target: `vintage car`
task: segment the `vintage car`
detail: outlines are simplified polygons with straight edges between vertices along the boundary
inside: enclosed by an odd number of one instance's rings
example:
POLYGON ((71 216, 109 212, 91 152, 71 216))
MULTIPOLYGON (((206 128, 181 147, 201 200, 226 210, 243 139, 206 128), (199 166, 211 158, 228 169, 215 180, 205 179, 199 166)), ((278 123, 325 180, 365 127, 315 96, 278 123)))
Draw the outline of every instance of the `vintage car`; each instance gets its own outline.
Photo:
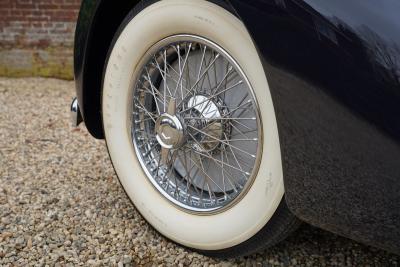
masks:
POLYGON ((399 253, 400 249, 400 2, 396 0, 340 0, 330 1, 308 0, 149 0, 139 1, 83 0, 76 31, 75 52, 75 72, 77 95, 71 106, 74 125, 84 121, 89 132, 96 138, 105 139, 114 168, 124 190, 142 216, 159 232, 170 240, 210 256, 233 257, 249 254, 277 243, 293 232, 302 221, 352 239, 399 253))

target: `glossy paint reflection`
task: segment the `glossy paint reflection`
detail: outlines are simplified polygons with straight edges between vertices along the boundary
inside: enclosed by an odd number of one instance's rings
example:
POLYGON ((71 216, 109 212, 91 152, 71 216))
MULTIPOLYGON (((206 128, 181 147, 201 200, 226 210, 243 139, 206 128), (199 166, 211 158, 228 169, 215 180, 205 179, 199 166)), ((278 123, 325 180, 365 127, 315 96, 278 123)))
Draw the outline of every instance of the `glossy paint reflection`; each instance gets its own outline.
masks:
POLYGON ((283 153, 286 195, 289 206, 300 218, 315 225, 358 240, 399 252, 400 248, 400 56, 400 15, 399 2, 384 0, 376 3, 371 0, 331 1, 260 0, 250 1, 233 0, 232 4, 247 26, 263 56, 277 114, 283 153))

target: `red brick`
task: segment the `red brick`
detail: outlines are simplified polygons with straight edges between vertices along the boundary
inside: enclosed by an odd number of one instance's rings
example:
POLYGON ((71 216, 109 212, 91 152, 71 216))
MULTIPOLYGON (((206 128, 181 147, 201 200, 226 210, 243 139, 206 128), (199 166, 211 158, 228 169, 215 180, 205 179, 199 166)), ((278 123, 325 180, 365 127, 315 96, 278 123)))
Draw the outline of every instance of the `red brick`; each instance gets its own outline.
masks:
POLYGON ((12 40, 18 46, 31 47, 40 46, 40 47, 61 45, 71 47, 73 46, 72 42, 74 33, 75 24, 78 14, 81 0, 0 0, 0 44, 8 43, 12 45, 12 40))

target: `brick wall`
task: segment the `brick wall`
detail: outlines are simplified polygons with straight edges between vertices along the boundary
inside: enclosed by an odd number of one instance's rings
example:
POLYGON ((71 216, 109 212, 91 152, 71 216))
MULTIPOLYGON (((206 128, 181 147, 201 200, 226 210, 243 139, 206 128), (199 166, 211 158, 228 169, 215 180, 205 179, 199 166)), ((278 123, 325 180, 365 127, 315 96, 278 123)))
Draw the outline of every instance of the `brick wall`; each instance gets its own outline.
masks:
POLYGON ((72 66, 73 44, 75 25, 79 10, 81 0, 0 0, 0 75, 7 76, 39 76, 54 77, 70 79, 73 77, 72 66))

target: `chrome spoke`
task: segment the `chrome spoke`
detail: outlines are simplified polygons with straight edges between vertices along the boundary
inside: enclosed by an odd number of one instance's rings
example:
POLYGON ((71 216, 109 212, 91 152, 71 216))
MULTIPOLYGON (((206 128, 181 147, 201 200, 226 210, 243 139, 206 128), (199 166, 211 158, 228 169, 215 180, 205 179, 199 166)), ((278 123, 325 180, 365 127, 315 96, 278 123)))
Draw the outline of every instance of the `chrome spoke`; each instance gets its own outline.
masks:
MULTIPOLYGON (((253 130, 245 131, 244 132, 242 131, 232 123, 230 122, 229 121, 229 125, 234 129, 242 136, 245 138, 250 138, 245 134, 251 133, 255 133, 253 132, 257 131, 257 129, 253 130)), ((232 134, 231 137, 234 137, 238 135, 232 134)))
POLYGON ((166 50, 164 50, 163 55, 164 66, 164 70, 162 70, 157 60, 154 55, 154 57, 155 67, 157 68, 159 72, 162 77, 164 86, 163 92, 163 96, 164 112, 166 112, 166 101, 167 96, 166 94, 168 90, 170 98, 172 95, 167 83, 167 61, 166 56, 167 58, 166 50))
MULTIPOLYGON (((250 173, 244 171, 237 158, 236 155, 233 150, 232 147, 229 146, 229 148, 235 160, 237 165, 242 173, 247 174, 245 175, 250 175, 250 173)), ((228 139, 226 135, 225 133, 225 138, 228 139)), ((244 176, 245 179, 248 177, 244 176)))
MULTIPOLYGON (((199 84, 201 79, 205 77, 205 75, 207 75, 209 70, 217 60, 218 59, 220 55, 218 53, 209 64, 204 71, 200 76, 200 77, 190 89, 188 94, 187 94, 184 99, 188 96, 187 95, 193 91, 194 87, 195 87, 199 84)), ((182 104, 183 100, 177 105, 180 106, 182 104)))
MULTIPOLYGON (((180 152, 182 152, 184 157, 182 158, 178 155, 180 161, 182 162, 186 172, 186 175, 182 178, 187 178, 188 180, 187 184, 186 185, 186 193, 190 196, 191 194, 189 190, 193 182, 193 179, 191 173, 195 166, 193 164, 192 166, 189 170, 188 165, 188 159, 183 151, 180 152)), ((193 175, 196 176, 199 171, 198 167, 193 175)), ((199 193, 197 187, 193 187, 196 192, 199 193)))
MULTIPOLYGON (((222 173, 226 173, 227 175, 228 180, 236 192, 237 190, 235 183, 231 181, 232 180, 234 176, 223 167, 225 166, 229 167, 233 169, 238 170, 242 172, 242 175, 250 175, 250 174, 244 171, 233 166, 228 162, 229 163, 226 163, 222 160, 218 160, 213 157, 207 153, 206 155, 199 152, 193 151, 194 153, 200 155, 198 156, 203 156, 205 157, 213 160, 215 164, 221 167, 221 171, 222 173)), ((225 188, 225 175, 223 175, 223 184, 225 188)), ((225 151, 226 158, 228 161, 228 157, 225 151)), ((192 135, 191 138, 196 142, 192 135)), ((223 190, 224 194, 226 192, 225 189, 223 190)))
POLYGON ((157 92, 158 91, 154 92, 153 88, 151 89, 148 88, 143 85, 141 89, 138 90, 141 91, 152 96, 154 99, 159 101, 162 102, 164 98, 163 98, 164 97, 157 92), (161 96, 162 98, 160 98, 161 96))
MULTIPOLYGON (((207 152, 205 151, 204 153, 197 151, 192 151, 195 153, 199 155, 210 159, 217 163, 224 164, 223 162, 217 159, 212 156, 207 152)), ((225 166, 229 167, 236 170, 240 171, 246 174, 246 175, 250 175, 250 173, 246 172, 245 173, 242 169, 238 169, 237 167, 225 163, 225 166)), ((191 135, 190 135, 193 141, 197 142, 195 138, 191 135)))
MULTIPOLYGON (((205 168, 204 167, 202 162, 201 159, 200 160, 201 163, 198 165, 194 159, 190 158, 189 158, 193 163, 195 166, 199 168, 202 172, 208 179, 205 179, 205 181, 208 185, 209 187, 208 181, 212 181, 222 192, 223 190, 223 189, 219 187, 217 183, 209 176, 205 168)), ((225 193, 224 191, 223 193, 225 193)))
POLYGON ((232 114, 238 110, 247 110, 249 109, 245 106, 251 105, 252 103, 252 101, 250 100, 246 101, 245 103, 241 104, 235 108, 231 109, 230 109, 229 113, 225 114, 227 115, 225 116, 234 115, 232 114))
MULTIPOLYGON (((163 70, 158 70, 161 76, 166 78, 165 79, 165 80, 167 83, 168 84, 168 79, 175 84, 179 83, 178 82, 178 80, 174 79, 174 77, 170 74, 169 74, 167 69, 167 73, 163 70)), ((168 96, 169 98, 174 97, 174 94, 169 90, 171 90, 169 86, 168 85, 164 85, 166 87, 166 91, 165 92, 165 88, 163 89, 164 93, 168 92, 169 95, 168 96)), ((188 87, 183 86, 183 83, 182 84, 182 89, 183 89, 187 92, 190 90, 186 88, 188 87)), ((175 70, 174 69, 174 74, 175 72, 178 76, 180 74, 175 70)), ((182 82, 187 82, 186 81, 186 80, 182 78, 182 82)), ((167 63, 166 67, 170 67, 167 63)), ((173 68, 169 69, 170 70, 173 68)), ((155 63, 154 65, 156 65, 155 63)), ((165 83, 164 81, 163 83, 165 83)))
MULTIPOLYGON (((244 141, 257 142, 258 140, 258 138, 245 138, 241 139, 221 139, 222 142, 231 142, 244 141)), ((199 143, 207 143, 214 142, 216 141, 202 141, 199 143)))
POLYGON ((153 117, 151 112, 150 112, 140 104, 141 103, 135 101, 135 103, 140 110, 144 111, 147 115, 151 117, 154 123, 156 122, 156 119, 153 117))
MULTIPOLYGON (((226 80, 232 72, 233 71, 233 67, 231 66, 230 65, 225 75, 220 82, 211 93, 211 95, 216 94, 221 87, 222 85, 226 80)), ((217 79, 216 80, 217 82, 217 79)))
MULTIPOLYGON (((214 157, 208 155, 197 151, 195 151, 193 152, 201 156, 212 160, 217 163, 222 164, 222 161, 219 160, 214 158, 214 157)), ((224 163, 224 165, 235 170, 239 171, 244 174, 246 175, 250 175, 250 173, 242 170, 243 169, 234 166, 230 164, 224 163)))
MULTIPOLYGON (((214 121, 217 120, 253 120, 253 121, 257 119, 258 118, 252 117, 254 118, 249 118, 233 117, 216 117, 211 119, 214 121)), ((185 117, 185 119, 190 120, 202 120, 202 118, 194 117, 185 117)))
MULTIPOLYGON (((239 85, 240 85, 244 82, 242 80, 233 85, 213 95, 208 98, 214 98, 232 89, 233 89, 239 85)), ((196 103, 196 105, 184 110, 183 112, 185 112, 198 106, 207 102, 209 102, 209 99, 202 101, 198 103, 196 103)))
POLYGON ((182 101, 183 99, 183 85, 182 83, 183 75, 186 65, 188 59, 190 54, 190 49, 192 45, 191 43, 189 46, 189 50, 184 60, 182 68, 181 67, 181 59, 180 50, 180 46, 178 43, 176 51, 177 50, 179 66, 179 79, 178 79, 174 94, 174 96, 176 96, 176 92, 180 86, 182 101))
MULTIPOLYGON (((248 126, 236 120, 235 123, 249 130, 250 130, 252 129, 248 126)), ((230 120, 229 123, 232 127, 234 126, 232 122, 230 120)))
POLYGON ((254 158, 256 157, 255 155, 243 150, 224 141, 220 139, 216 138, 213 136, 199 129, 193 127, 189 125, 190 128, 199 132, 204 135, 213 139, 221 143, 232 147, 237 150, 246 154, 254 158))

